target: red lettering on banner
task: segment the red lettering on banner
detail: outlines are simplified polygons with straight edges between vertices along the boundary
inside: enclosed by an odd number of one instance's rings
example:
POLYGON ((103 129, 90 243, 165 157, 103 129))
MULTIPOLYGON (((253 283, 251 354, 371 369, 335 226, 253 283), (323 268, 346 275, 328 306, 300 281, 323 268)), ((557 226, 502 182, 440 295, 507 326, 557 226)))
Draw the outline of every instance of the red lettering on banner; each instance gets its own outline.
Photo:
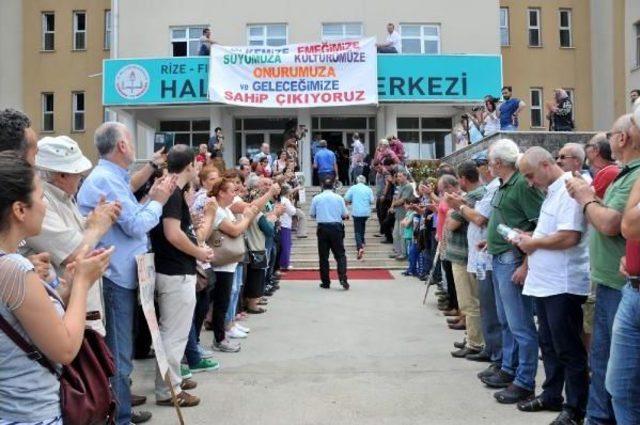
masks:
POLYGON ((357 93, 357 97, 356 100, 359 101, 364 101, 365 99, 365 92, 362 90, 357 90, 356 93, 357 93))

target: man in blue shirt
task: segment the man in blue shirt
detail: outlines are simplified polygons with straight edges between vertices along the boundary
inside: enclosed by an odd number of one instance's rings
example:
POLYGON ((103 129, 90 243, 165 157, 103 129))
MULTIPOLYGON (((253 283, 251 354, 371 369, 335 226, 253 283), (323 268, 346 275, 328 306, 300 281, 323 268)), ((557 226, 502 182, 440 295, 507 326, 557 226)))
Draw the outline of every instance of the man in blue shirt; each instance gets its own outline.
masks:
POLYGON ((366 222, 371 213, 371 206, 375 199, 371 188, 366 185, 366 178, 362 175, 357 175, 356 180, 357 184, 351 187, 344 196, 345 201, 352 204, 352 213, 354 224, 354 228, 357 252, 357 259, 362 259, 365 247, 365 236, 366 222))
POLYGON ((329 150, 327 147, 327 143, 325 140, 321 140, 318 144, 318 149, 314 157, 313 168, 317 170, 320 183, 322 184, 328 178, 334 180, 338 173, 338 169, 336 156, 333 151, 329 150))
POLYGON ((135 256, 147 252, 148 246, 147 233, 159 223, 163 208, 176 186, 175 177, 165 177, 157 180, 150 190, 147 202, 140 204, 135 198, 132 191, 128 169, 135 159, 135 151, 130 132, 122 123, 108 122, 103 124, 96 130, 94 138, 96 147, 100 156, 98 164, 84 182, 78 194, 78 205, 81 212, 88 215, 103 198, 109 202, 118 201, 122 206, 122 211, 117 221, 99 242, 97 248, 116 246, 108 268, 103 277, 103 291, 105 307, 106 331, 106 341, 113 354, 116 367, 116 375, 111 379, 118 405, 116 420, 117 425, 129 425, 131 421, 131 408, 130 375, 133 368, 132 361, 134 316, 137 300, 137 268, 135 256))
POLYGON ((522 100, 516 98, 512 98, 512 86, 506 86, 502 88, 502 95, 504 100, 500 105, 498 109, 498 114, 500 121, 501 130, 506 131, 517 131, 519 123, 518 118, 519 113, 527 106, 522 100))
POLYGON ((337 263, 337 269, 340 283, 346 291, 350 288, 347 279, 347 262, 344 245, 344 239, 345 233, 343 219, 348 219, 349 216, 344 199, 332 190, 334 182, 333 178, 329 177, 321 181, 323 191, 313 198, 310 209, 310 216, 318 222, 317 229, 318 247, 321 282, 320 287, 326 289, 330 288, 329 252, 331 251, 337 263))

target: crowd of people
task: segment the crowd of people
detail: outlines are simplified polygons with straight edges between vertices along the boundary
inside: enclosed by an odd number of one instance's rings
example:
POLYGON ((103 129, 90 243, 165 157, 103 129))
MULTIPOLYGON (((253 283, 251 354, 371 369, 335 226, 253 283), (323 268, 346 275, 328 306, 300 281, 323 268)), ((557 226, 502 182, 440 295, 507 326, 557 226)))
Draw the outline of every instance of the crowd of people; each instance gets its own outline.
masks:
MULTIPOLYGON (((297 205, 301 185, 291 164, 290 151, 273 160, 266 144, 253 159, 241 158, 237 167, 225 169, 218 152, 223 148, 221 135, 196 153, 187 145, 176 145, 167 152, 162 149, 134 172, 135 148, 130 131, 122 123, 106 122, 95 131, 94 139, 100 160, 93 165, 74 140, 66 136, 38 138, 27 115, 12 109, 0 111, 0 231, 0 316, 57 370, 73 361, 83 341, 85 326, 103 335, 115 362, 115 375, 110 379, 117 406, 115 424, 145 423, 152 417, 150 412, 133 411, 131 407, 146 403, 146 397, 131 393, 133 358, 153 358, 148 329, 138 299, 138 269, 135 257, 153 251, 155 270, 155 306, 164 354, 169 368, 167 377, 156 371, 155 400, 156 405, 190 407, 200 404, 193 373, 217 370, 220 366, 213 352, 236 353, 242 349, 239 340, 247 338, 251 330, 243 322, 251 315, 265 314, 269 299, 279 288, 280 275, 289 268, 293 233, 306 238, 305 215, 297 205), (202 327, 213 331, 212 342, 201 341, 202 327), (262 173, 255 165, 265 162, 262 173)), ((59 378, 37 362, 33 352, 21 352, 3 326, 0 336, 0 400, 0 424, 63 424, 59 378)))
POLYGON ((555 155, 538 146, 522 151, 511 139, 499 139, 488 148, 455 168, 445 163, 439 166, 437 178, 417 183, 417 193, 403 190, 407 178, 401 169, 385 178, 395 188, 393 197, 378 197, 378 203, 391 202, 392 209, 402 203, 407 211, 400 223, 407 231, 402 234, 393 233, 394 253, 405 259, 400 239, 406 237, 410 263, 405 274, 438 283, 438 304, 450 329, 467 330, 465 339, 455 342, 452 357, 490 363, 477 377, 485 386, 499 390, 493 394, 498 403, 513 404, 522 412, 553 411, 560 412, 552 424, 599 424, 640 424, 640 406, 637 387, 640 356, 638 337, 640 324, 638 315, 640 260, 639 223, 640 178, 640 107, 634 115, 625 115, 616 120, 610 132, 597 134, 585 146, 569 142, 555 155), (539 351, 545 372, 541 393, 535 394, 539 351))

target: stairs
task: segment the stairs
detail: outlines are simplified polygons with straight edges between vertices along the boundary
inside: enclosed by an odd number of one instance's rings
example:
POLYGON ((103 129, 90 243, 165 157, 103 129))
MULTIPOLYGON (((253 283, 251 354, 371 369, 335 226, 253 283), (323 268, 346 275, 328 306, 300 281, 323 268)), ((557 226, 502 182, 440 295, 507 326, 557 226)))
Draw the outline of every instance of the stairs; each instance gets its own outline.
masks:
MULTIPOLYGON (((348 269, 370 269, 379 268, 393 270, 404 270, 407 266, 406 261, 397 261, 389 257, 392 251, 392 245, 380 243, 384 238, 373 237, 379 230, 378 220, 372 205, 372 214, 367 222, 365 239, 366 245, 364 260, 358 261, 354 234, 353 221, 349 220, 345 222, 345 238, 344 242, 347 258, 348 269)), ((312 198, 320 191, 320 187, 306 187, 306 203, 299 206, 307 216, 308 239, 299 239, 293 236, 293 244, 291 258, 291 269, 319 269, 316 231, 317 223, 308 215, 312 198)), ((335 261, 330 254, 330 263, 331 269, 335 269, 335 261)), ((347 188, 340 189, 338 194, 345 195, 347 188)))

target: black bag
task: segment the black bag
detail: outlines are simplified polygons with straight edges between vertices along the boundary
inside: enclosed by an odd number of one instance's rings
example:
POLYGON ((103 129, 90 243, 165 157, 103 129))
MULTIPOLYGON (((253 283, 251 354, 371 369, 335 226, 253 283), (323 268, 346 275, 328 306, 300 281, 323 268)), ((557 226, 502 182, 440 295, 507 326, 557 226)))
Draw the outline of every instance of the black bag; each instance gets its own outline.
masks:
POLYGON ((249 257, 248 267, 252 269, 266 269, 268 265, 268 260, 267 256, 266 251, 262 250, 263 251, 254 251, 248 250, 248 259, 249 257))

